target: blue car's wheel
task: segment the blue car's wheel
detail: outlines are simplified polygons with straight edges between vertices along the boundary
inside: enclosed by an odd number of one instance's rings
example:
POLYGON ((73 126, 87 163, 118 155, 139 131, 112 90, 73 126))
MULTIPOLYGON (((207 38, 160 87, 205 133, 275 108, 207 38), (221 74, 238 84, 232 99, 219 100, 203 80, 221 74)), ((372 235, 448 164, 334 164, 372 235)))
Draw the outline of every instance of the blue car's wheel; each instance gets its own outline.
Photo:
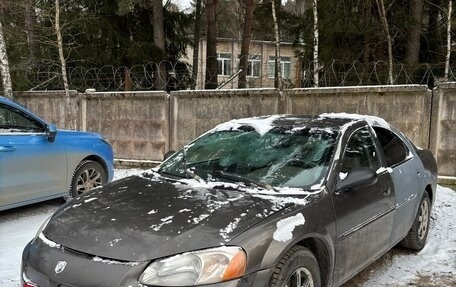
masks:
POLYGON ((73 176, 70 194, 73 198, 94 188, 101 186, 107 182, 107 178, 106 173, 103 167, 98 163, 90 160, 86 160, 81 162, 76 169, 73 176))

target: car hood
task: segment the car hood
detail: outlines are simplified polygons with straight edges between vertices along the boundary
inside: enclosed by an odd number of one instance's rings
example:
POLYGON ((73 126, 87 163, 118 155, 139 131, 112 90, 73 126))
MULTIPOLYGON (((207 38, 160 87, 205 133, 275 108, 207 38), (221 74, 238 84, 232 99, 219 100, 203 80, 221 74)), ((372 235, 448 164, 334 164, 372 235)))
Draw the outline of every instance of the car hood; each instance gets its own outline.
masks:
POLYGON ((112 183, 77 198, 63 206, 55 213, 43 232, 47 238, 67 248, 87 254, 111 259, 131 261, 144 261, 189 251, 228 244, 233 238, 272 214, 286 207, 286 203, 257 195, 233 190, 198 187, 179 182, 173 183, 136 176, 132 176, 112 183))
POLYGON ((66 130, 58 129, 57 132, 57 137, 59 136, 63 136, 67 138, 70 137, 75 137, 82 138, 80 137, 87 138, 102 138, 102 136, 100 134, 92 132, 76 131, 70 130, 66 130))

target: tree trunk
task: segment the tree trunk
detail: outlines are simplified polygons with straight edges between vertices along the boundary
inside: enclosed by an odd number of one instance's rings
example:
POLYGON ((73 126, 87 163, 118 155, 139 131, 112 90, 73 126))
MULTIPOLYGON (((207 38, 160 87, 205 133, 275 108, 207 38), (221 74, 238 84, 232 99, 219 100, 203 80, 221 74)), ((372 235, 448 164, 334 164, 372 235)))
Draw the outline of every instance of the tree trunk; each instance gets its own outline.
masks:
POLYGON ((440 7, 442 6, 442 0, 430 0, 428 7, 428 21, 427 34, 426 36, 428 48, 427 49, 427 62, 437 62, 441 55, 445 53, 442 49, 443 45, 442 42, 442 35, 440 27, 440 23, 439 20, 441 16, 441 11, 440 7))
POLYGON ((55 0, 55 32, 57 36, 57 44, 62 74, 62 78, 64 86, 65 95, 66 99, 65 120, 66 124, 66 128, 73 129, 77 128, 76 127, 74 122, 74 118, 72 114, 71 100, 70 96, 68 80, 66 69, 66 60, 64 56, 63 46, 63 42, 60 25, 60 5, 59 0, 55 0))
POLYGON ((29 53, 28 61, 30 66, 31 66, 37 63, 37 53, 36 42, 35 27, 36 23, 35 4, 35 0, 26 0, 25 7, 25 33, 27 38, 27 42, 29 53))
POLYGON ((319 40, 318 19, 318 0, 313 0, 313 29, 314 35, 313 56, 314 78, 314 87, 318 87, 319 85, 319 40))
POLYGON ((412 20, 412 24, 410 28, 408 37, 407 41, 406 52, 406 63, 410 65, 415 65, 419 63, 419 59, 421 39, 423 14, 424 0, 410 0, 410 11, 412 20))
MULTIPOLYGON (((296 49, 299 56, 298 59, 299 59, 296 66, 295 77, 295 87, 302 87, 303 83, 304 73, 304 63, 306 47, 305 35, 306 37, 304 26, 305 28, 305 24, 300 27, 299 35, 297 36, 298 40, 298 44, 296 45, 296 49)), ((296 10, 293 12, 300 18, 301 23, 305 23, 306 17, 305 13, 306 11, 306 0, 296 0, 296 10)))
POLYGON ((194 36, 193 61, 193 65, 192 76, 194 81, 192 85, 192 89, 196 89, 197 85, 198 78, 199 60, 199 54, 200 36, 201 16, 202 0, 196 0, 195 22, 194 32, 194 36))
POLYGON ((207 35, 206 58, 206 76, 205 89, 216 89, 218 85, 217 77, 218 75, 217 49, 216 28, 216 16, 217 0, 206 0, 207 27, 207 35))
POLYGON ((393 62, 392 43, 392 39, 390 34, 389 27, 387 19, 387 12, 385 8, 384 1, 382 0, 376 0, 377 5, 384 32, 387 39, 388 51, 388 84, 392 84, 394 83, 393 76, 393 62))
POLYGON ((449 0, 448 6, 447 25, 447 49, 446 54, 445 69, 444 80, 447 81, 449 80, 449 68, 450 64, 451 48, 451 30, 452 10, 452 0, 449 0))
POLYGON ((151 0, 152 2, 153 34, 154 44, 160 51, 162 55, 160 63, 159 62, 157 67, 158 71, 156 85, 157 90, 166 90, 167 78, 167 72, 165 59, 166 53, 166 43, 165 39, 164 26, 163 5, 161 0, 151 0))
POLYGON ((13 99, 12 85, 9 66, 9 61, 8 61, 6 45, 5 39, 3 33, 3 27, 0 18, 0 71, 2 78, 3 92, 5 97, 11 99, 13 99))
POLYGON ((243 31, 241 49, 240 60, 240 64, 239 69, 243 71, 239 75, 238 88, 243 89, 241 88, 246 88, 246 81, 247 69, 249 62, 249 51, 251 39, 251 33, 253 21, 254 4, 254 0, 246 0, 245 14, 244 27, 243 31))
POLYGON ((271 1, 272 9, 272 13, 274 26, 275 40, 275 76, 274 87, 280 90, 282 89, 282 79, 280 61, 281 63, 280 50, 280 40, 279 27, 276 10, 277 0, 273 0, 271 1))

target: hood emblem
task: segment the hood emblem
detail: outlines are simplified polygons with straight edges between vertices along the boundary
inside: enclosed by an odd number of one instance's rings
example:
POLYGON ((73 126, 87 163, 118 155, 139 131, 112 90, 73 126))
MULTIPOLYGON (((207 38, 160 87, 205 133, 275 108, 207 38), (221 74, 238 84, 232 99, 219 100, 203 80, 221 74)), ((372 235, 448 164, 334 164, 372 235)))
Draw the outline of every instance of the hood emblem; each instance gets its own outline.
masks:
POLYGON ((56 266, 55 269, 55 273, 58 274, 64 271, 65 267, 66 267, 67 263, 66 261, 59 261, 56 266))

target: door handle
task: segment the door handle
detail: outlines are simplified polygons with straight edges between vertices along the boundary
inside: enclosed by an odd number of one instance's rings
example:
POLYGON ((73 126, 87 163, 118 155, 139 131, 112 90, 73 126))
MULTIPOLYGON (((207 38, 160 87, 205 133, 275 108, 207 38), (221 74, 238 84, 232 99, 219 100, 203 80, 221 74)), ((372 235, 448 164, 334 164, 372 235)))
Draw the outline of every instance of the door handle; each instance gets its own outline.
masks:
POLYGON ((14 152, 16 149, 16 147, 12 146, 0 146, 0 152, 14 152))
POLYGON ((387 189, 383 191, 383 194, 386 196, 390 195, 391 191, 391 188, 387 188, 387 189))

